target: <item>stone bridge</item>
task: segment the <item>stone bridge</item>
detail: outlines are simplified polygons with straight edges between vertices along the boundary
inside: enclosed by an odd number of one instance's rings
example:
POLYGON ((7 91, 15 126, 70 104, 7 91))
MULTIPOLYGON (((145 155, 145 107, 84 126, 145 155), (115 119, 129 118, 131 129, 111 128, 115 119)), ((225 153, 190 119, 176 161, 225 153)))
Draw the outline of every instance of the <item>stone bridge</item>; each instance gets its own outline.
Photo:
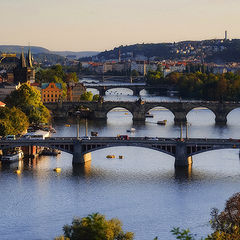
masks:
POLYGON ((140 96, 140 92, 143 90, 156 89, 156 88, 163 91, 172 90, 172 87, 168 85, 161 85, 156 87, 146 85, 145 83, 140 83, 130 84, 132 83, 126 84, 90 84, 86 83, 83 85, 87 88, 96 89, 99 91, 99 95, 103 96, 105 95, 107 90, 119 88, 123 88, 132 90, 134 96, 140 96))
POLYGON ((94 102, 82 101, 80 102, 67 102, 49 103, 45 103, 45 105, 48 109, 52 111, 53 116, 59 118, 65 118, 82 108, 86 108, 89 109, 90 117, 94 119, 99 119, 106 120, 108 112, 115 108, 121 107, 127 110, 131 113, 133 117, 133 121, 145 121, 145 117, 147 112, 156 107, 163 107, 167 109, 173 113, 175 123, 187 123, 186 115, 194 108, 203 107, 208 109, 212 111, 215 115, 215 122, 221 124, 226 124, 227 120, 227 115, 233 110, 240 107, 240 102, 210 102, 206 101, 198 102, 144 102, 139 101, 133 102, 125 101, 113 102, 109 101, 103 102, 94 102))
POLYGON ((88 161, 91 161, 91 152, 105 148, 121 146, 142 147, 158 151, 170 155, 175 158, 175 167, 187 167, 192 164, 192 156, 203 152, 222 149, 240 149, 240 140, 236 139, 209 139, 193 138, 189 139, 169 138, 159 138, 155 139, 144 137, 130 137, 129 140, 122 140, 115 137, 94 137, 87 139, 56 137, 54 138, 48 138, 40 140, 34 139, 26 139, 22 138, 17 140, 0 140, 0 149, 6 149, 25 146, 38 146, 49 147, 53 149, 57 149, 72 154, 74 159, 72 161, 73 165, 83 164, 88 161))

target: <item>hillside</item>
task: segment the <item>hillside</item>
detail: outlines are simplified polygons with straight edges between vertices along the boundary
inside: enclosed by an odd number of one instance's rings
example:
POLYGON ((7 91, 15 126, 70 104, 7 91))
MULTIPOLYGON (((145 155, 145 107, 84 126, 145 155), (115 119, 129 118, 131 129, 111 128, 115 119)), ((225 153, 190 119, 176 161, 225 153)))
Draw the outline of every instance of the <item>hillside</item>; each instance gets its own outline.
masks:
POLYGON ((213 40, 193 41, 186 41, 170 43, 161 43, 137 44, 126 46, 120 46, 115 48, 111 50, 102 52, 92 58, 84 58, 80 59, 81 61, 92 60, 105 61, 110 60, 114 60, 118 59, 120 51, 122 61, 131 59, 140 60, 145 60, 149 59, 154 60, 165 60, 169 59, 174 60, 200 60, 204 59, 206 63, 207 62, 225 63, 230 62, 240 62, 240 39, 227 40, 219 39, 211 39, 213 40))
MULTIPOLYGON (((11 45, 0 45, 0 52, 5 53, 21 53, 23 47, 23 49, 26 54, 29 48, 28 46, 11 45)), ((31 47, 31 51, 33 54, 44 53, 49 53, 51 52, 47 49, 42 47, 32 46, 31 47)))
POLYGON ((75 56, 76 58, 76 59, 85 57, 89 57, 94 56, 98 54, 99 54, 99 52, 93 51, 82 51, 78 52, 70 51, 52 51, 52 53, 57 54, 64 57, 71 56, 75 56))

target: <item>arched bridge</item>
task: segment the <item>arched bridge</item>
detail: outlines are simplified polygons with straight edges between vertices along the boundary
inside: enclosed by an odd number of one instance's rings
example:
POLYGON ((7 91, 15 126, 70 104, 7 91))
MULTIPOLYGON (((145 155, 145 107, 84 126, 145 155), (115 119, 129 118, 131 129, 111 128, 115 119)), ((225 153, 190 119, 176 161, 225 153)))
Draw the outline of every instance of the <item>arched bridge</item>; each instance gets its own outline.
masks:
POLYGON ((111 147, 122 146, 142 147, 155 150, 175 157, 175 167, 187 167, 191 162, 191 158, 192 156, 203 152, 222 149, 240 148, 240 140, 236 139, 209 139, 193 138, 189 139, 169 138, 165 138, 131 137, 127 140, 122 140, 115 137, 94 137, 86 139, 55 137, 56 138, 48 138, 40 140, 26 139, 22 138, 17 140, 0 140, 0 148, 3 149, 25 146, 42 146, 60 150, 69 153, 73 155, 73 164, 81 164, 91 160, 91 152, 102 149, 111 147))
POLYGON ((163 107, 169 110, 173 113, 175 123, 182 123, 187 122, 186 116, 192 109, 200 107, 204 107, 212 111, 215 115, 215 119, 216 123, 226 124, 227 120, 227 115, 233 110, 240 107, 240 102, 211 102, 207 101, 195 102, 144 102, 138 101, 134 102, 124 101, 112 102, 114 101, 94 102, 83 101, 79 102, 67 102, 49 103, 45 103, 45 105, 48 109, 52 111, 54 117, 66 118, 69 112, 74 112, 81 107, 88 108, 90 113, 91 117, 95 119, 107 119, 107 113, 114 108, 121 107, 126 109, 133 114, 133 121, 145 121, 145 117, 148 111, 156 107, 163 107))
MULTIPOLYGON (((107 90, 119 88, 123 88, 132 90, 134 96, 140 96, 140 92, 143 90, 156 89, 156 85, 155 87, 146 85, 145 83, 131 83, 107 84, 102 84, 104 83, 98 84, 84 83, 84 86, 87 88, 95 89, 99 91, 99 95, 103 96, 105 95, 107 90)), ((159 85, 161 86, 157 86, 157 89, 164 91, 171 90, 173 89, 173 87, 168 85, 159 85)))

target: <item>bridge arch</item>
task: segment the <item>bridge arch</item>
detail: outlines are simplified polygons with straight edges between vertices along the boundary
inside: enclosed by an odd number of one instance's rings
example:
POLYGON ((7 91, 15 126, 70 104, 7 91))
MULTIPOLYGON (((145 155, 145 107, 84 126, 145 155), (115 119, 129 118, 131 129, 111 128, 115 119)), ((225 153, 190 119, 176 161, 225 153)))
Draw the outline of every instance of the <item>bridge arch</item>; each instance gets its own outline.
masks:
MULTIPOLYGON (((125 87, 110 87, 112 88, 107 88, 105 91, 105 95, 112 95, 111 92, 113 91, 115 93, 118 91, 116 91, 117 89, 120 93, 119 94, 117 93, 116 95, 133 95, 134 97, 134 92, 131 88, 125 87), (129 94, 124 94, 120 91, 124 91, 122 90, 128 90, 129 92, 129 94)), ((116 94, 112 94, 114 95, 116 94)))
POLYGON ((151 116, 152 113, 154 116, 154 119, 159 120, 166 120, 164 119, 171 121, 171 119, 175 120, 175 116, 174 111, 173 111, 169 108, 168 108, 163 105, 157 105, 150 107, 146 108, 145 115, 147 116, 148 112, 151 116), (154 111, 158 111, 159 112, 156 112, 154 111), (154 112, 156 113, 154 115, 154 112))
POLYGON ((97 146, 93 145, 89 145, 89 147, 86 145, 87 146, 83 147, 83 151, 82 154, 92 153, 93 152, 104 149, 118 147, 122 147, 139 148, 143 148, 152 150, 156 151, 169 155, 173 157, 175 157, 175 149, 168 147, 167 149, 167 147, 163 149, 164 148, 159 148, 156 146, 151 146, 153 147, 147 146, 143 146, 145 145, 139 146, 129 146, 127 142, 126 140, 125 144, 123 143, 116 145, 118 144, 109 146, 107 145, 97 146))
MULTIPOLYGON (((202 114, 206 114, 207 121, 208 123, 212 121, 215 122, 216 118, 217 118, 217 114, 215 110, 203 105, 198 105, 200 106, 195 106, 188 109, 186 114, 186 118, 187 122, 198 121, 199 123, 199 117, 198 115, 201 111, 201 117, 203 118, 202 114)), ((205 122, 206 121, 202 122, 204 124, 205 122)))
POLYGON ((100 92, 98 88, 91 87, 87 87, 86 89, 88 92, 92 92, 93 95, 98 94, 100 94, 100 92))
MULTIPOLYGON (((239 148, 233 144, 232 147, 228 146, 223 146, 216 148, 216 147, 214 148, 209 146, 209 147, 204 149, 200 149, 194 152, 190 153, 188 153, 188 156, 188 157, 192 157, 192 156, 207 152, 213 151, 232 149, 239 150, 239 148)), ((197 149, 197 146, 196 147, 197 149)), ((187 151, 188 152, 188 149, 187 151)))
POLYGON ((31 141, 26 141, 28 142, 15 142, 10 144, 12 145, 0 145, 0 149, 2 150, 9 149, 17 147, 26 147, 31 146, 46 147, 58 150, 71 154, 73 154, 74 149, 73 144, 63 144, 53 143, 45 142, 47 143, 41 142, 43 143, 31 141))
POLYGON ((118 117, 119 117, 123 119, 125 118, 126 120, 126 117, 133 119, 133 112, 128 108, 124 106, 122 106, 118 105, 120 106, 116 106, 109 108, 106 112, 106 116, 108 120, 111 116, 112 114, 113 116, 114 112, 117 112, 118 114, 117 113, 118 117))
POLYGON ((233 123, 237 125, 239 125, 240 111, 240 107, 235 107, 237 108, 233 108, 229 110, 226 114, 226 116, 228 123, 231 123, 229 124, 233 123))

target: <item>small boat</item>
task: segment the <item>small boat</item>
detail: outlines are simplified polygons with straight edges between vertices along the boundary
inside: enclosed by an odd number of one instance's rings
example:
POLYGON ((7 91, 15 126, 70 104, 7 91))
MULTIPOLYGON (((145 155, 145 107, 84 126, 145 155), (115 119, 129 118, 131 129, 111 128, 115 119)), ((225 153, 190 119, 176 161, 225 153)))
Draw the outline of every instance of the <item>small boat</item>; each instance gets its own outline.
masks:
POLYGON ((41 155, 50 156, 58 156, 56 155, 61 154, 61 151, 56 149, 46 148, 45 148, 41 151, 41 155))
POLYGON ((115 155, 107 155, 106 158, 115 158, 115 155))
POLYGON ((98 132, 91 131, 91 136, 98 136, 98 132))
POLYGON ((153 118, 154 117, 152 113, 151 115, 148 111, 145 115, 146 119, 148 117, 149 118, 153 118))
POLYGON ((21 170, 20 169, 16 169, 14 172, 18 174, 21 174, 21 170))
POLYGON ((24 155, 23 151, 20 149, 18 149, 12 152, 8 152, 6 155, 2 155, 1 161, 3 162, 1 163, 5 162, 9 163, 18 161, 22 159, 24 155))
POLYGON ((125 130, 128 132, 132 132, 131 133, 136 131, 136 129, 134 128, 129 129, 125 130))
POLYGON ((157 121, 157 124, 162 125, 166 125, 167 121, 168 120, 163 120, 161 121, 157 121))
POLYGON ((58 173, 61 172, 61 168, 57 167, 58 168, 54 168, 53 171, 58 172, 58 173))
POLYGON ((124 157, 121 155, 119 155, 119 159, 123 159, 124 157))
POLYGON ((65 124, 65 127, 70 127, 72 125, 69 124, 65 124))

